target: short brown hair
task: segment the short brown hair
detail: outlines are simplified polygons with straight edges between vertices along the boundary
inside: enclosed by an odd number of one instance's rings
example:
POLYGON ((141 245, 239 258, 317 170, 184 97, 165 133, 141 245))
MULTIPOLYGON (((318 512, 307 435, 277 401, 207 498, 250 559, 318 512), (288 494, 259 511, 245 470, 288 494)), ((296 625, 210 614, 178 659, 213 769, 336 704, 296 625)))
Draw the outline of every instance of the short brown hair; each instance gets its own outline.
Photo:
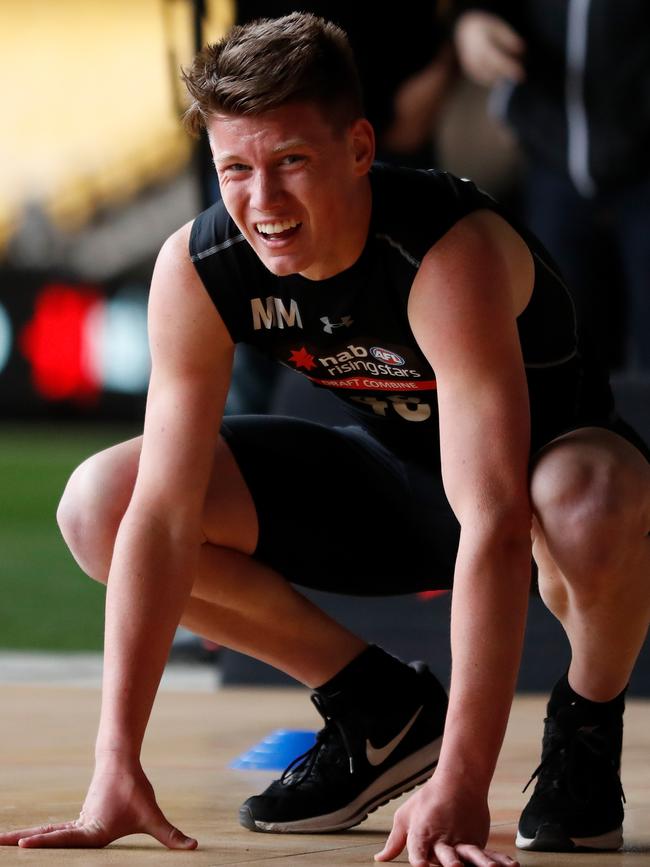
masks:
POLYGON ((361 88, 353 54, 344 31, 334 24, 312 14, 297 12, 277 19, 260 19, 245 25, 233 27, 226 37, 199 52, 188 70, 183 70, 182 75, 192 100, 184 118, 185 126, 191 134, 198 135, 210 115, 221 112, 238 115, 257 115, 288 103, 301 101, 316 103, 338 132, 363 115, 361 88))

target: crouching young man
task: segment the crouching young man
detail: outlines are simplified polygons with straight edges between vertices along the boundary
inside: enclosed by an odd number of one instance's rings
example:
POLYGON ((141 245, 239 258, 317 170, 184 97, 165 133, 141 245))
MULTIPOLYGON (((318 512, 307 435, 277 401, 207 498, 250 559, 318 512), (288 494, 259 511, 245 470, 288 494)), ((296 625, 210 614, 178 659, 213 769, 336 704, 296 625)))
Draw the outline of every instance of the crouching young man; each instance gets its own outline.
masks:
POLYGON ((58 513, 63 535, 78 562, 92 578, 107 583, 105 672, 94 776, 80 818, 71 823, 4 834, 0 842, 26 846, 102 846, 128 833, 147 832, 172 849, 197 845, 163 817, 140 763, 140 747, 172 638, 179 622, 206 637, 270 663, 308 685, 325 723, 314 748, 267 789, 241 805, 241 822, 255 832, 333 831, 354 826, 381 804, 424 782, 397 812, 380 860, 393 860, 406 846, 413 867, 512 864, 510 856, 486 850, 489 830, 488 791, 506 726, 520 659, 530 582, 531 540, 543 599, 567 632, 573 657, 551 696, 538 784, 520 822, 517 844, 531 849, 616 848, 621 844, 622 807, 619 771, 624 691, 647 630, 649 602, 650 473, 645 446, 614 410, 607 381, 584 347, 568 293, 546 251, 473 184, 445 173, 373 166, 373 131, 363 115, 356 73, 343 32, 311 15, 296 14, 239 28, 199 54, 185 77, 190 94, 189 127, 207 129, 223 199, 177 232, 163 246, 154 271, 150 302, 151 381, 143 436, 91 457, 71 476, 58 513), (449 697, 425 665, 404 663, 341 627, 302 596, 296 586, 374 596, 453 586, 451 633, 453 664, 449 697), (249 342, 342 400, 350 414, 350 426, 331 427, 285 417, 222 417, 234 344, 249 342))

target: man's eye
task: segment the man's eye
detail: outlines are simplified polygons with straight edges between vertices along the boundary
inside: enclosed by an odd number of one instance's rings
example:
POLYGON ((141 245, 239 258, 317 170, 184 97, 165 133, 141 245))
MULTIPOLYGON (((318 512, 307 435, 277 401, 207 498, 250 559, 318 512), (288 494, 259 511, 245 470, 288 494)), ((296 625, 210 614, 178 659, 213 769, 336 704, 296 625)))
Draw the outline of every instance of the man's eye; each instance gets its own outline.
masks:
POLYGON ((281 162, 288 165, 303 161, 304 161, 305 157, 301 155, 295 154, 290 154, 283 157, 281 162))
POLYGON ((226 171, 242 172, 250 170, 250 168, 248 165, 240 163, 235 163, 227 166, 226 171))

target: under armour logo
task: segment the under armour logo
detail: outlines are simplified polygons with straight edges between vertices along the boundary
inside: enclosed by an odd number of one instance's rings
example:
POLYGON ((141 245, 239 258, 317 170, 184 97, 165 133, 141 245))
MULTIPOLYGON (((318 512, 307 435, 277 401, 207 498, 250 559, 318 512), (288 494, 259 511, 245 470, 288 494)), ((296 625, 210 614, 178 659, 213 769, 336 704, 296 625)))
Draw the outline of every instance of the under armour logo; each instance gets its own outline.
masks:
POLYGON ((331 334, 333 333, 333 329, 344 326, 349 327, 353 324, 353 320, 351 316, 346 315, 341 318, 340 322, 330 322, 329 317, 325 316, 320 318, 320 322, 324 323, 323 329, 326 333, 331 334))

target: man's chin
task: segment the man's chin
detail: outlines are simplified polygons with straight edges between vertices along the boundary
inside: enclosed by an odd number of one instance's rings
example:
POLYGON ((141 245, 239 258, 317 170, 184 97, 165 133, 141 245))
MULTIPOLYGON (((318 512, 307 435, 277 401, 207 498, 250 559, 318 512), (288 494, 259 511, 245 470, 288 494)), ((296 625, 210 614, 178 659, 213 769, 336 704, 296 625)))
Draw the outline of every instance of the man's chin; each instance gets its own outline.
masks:
POLYGON ((289 276, 298 273, 302 270, 298 263, 294 260, 287 257, 276 257, 265 255, 258 255, 258 256, 266 268, 273 274, 278 277, 289 276))

